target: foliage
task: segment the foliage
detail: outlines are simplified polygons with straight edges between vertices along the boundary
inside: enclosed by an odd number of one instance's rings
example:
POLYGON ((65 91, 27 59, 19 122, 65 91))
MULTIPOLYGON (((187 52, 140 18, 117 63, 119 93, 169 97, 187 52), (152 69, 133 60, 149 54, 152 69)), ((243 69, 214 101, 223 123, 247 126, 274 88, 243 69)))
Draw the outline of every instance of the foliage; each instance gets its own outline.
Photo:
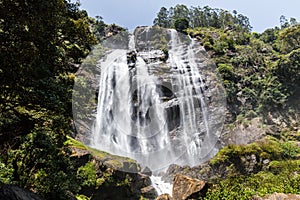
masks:
POLYGON ((157 18, 155 18, 153 23, 157 26, 159 26, 165 28, 171 27, 171 25, 169 19, 169 11, 166 9, 168 8, 162 7, 158 13, 157 16, 157 18))
POLYGON ((277 42, 279 46, 281 52, 286 53, 288 53, 292 51, 300 48, 300 25, 298 24, 299 25, 294 25, 286 28, 279 32, 278 40, 277 42))
POLYGON ((107 26, 103 20, 103 18, 99 16, 96 16, 96 19, 92 18, 89 18, 89 24, 91 25, 93 33, 99 42, 103 41, 103 40, 105 36, 105 30, 107 27, 107 26))
POLYGON ((13 175, 14 170, 11 164, 9 163, 7 166, 4 162, 3 164, 0 160, 0 185, 4 184, 8 184, 12 183, 13 175))
POLYGON ((291 176, 290 174, 295 171, 299 170, 299 162, 298 167, 294 165, 294 167, 289 167, 290 162, 288 162, 279 169, 283 172, 276 174, 266 171, 262 171, 258 173, 249 176, 245 176, 233 177, 223 180, 221 180, 216 184, 208 191, 207 196, 203 199, 224 199, 222 200, 231 199, 251 199, 255 195, 262 196, 276 192, 281 193, 287 193, 300 194, 300 186, 299 182, 300 178, 299 175, 291 176))
POLYGON ((34 191, 46 199, 70 199, 78 192, 79 186, 75 169, 70 160, 69 152, 64 147, 65 136, 71 132, 71 95, 74 79, 74 73, 81 61, 88 53, 96 40, 89 27, 89 20, 85 11, 79 10, 79 4, 63 0, 45 1, 19 1, 3 0, 0 4, 0 58, 2 62, 0 69, 0 133, 1 137, 0 146, 1 163, 0 175, 1 183, 13 183, 30 190, 34 191))
POLYGON ((92 198, 85 197, 87 196, 80 194, 82 195, 77 195, 76 198, 78 200, 89 200, 92 198))
POLYGON ((82 187, 83 186, 92 187, 95 187, 97 182, 96 168, 94 164, 90 162, 88 162, 83 166, 79 168, 77 172, 78 174, 79 179, 83 180, 81 182, 82 187))
POLYGON ((79 149, 87 150, 88 147, 87 147, 82 143, 74 139, 69 136, 65 136, 67 137, 67 139, 64 143, 64 145, 69 147, 71 148, 73 147, 79 149))
POLYGON ((276 67, 275 65, 274 71, 283 85, 290 93, 294 93, 297 89, 298 88, 294 86, 299 86, 300 84, 300 47, 299 49, 291 51, 289 54, 285 55, 278 61, 276 67))
POLYGON ((185 19, 190 22, 189 26, 193 28, 200 27, 212 27, 225 29, 231 27, 240 30, 246 31, 250 31, 252 27, 251 26, 247 17, 234 11, 233 14, 229 13, 227 10, 219 9, 214 9, 207 6, 203 7, 204 8, 198 7, 193 7, 189 8, 183 4, 179 4, 174 7, 171 7, 168 9, 164 7, 161 8, 153 22, 154 26, 160 26, 166 28, 171 28, 176 27, 176 21, 180 19, 185 19))
POLYGON ((57 119, 53 119, 53 124, 50 124, 49 127, 36 127, 22 139, 20 147, 18 149, 9 151, 9 163, 12 163, 15 171, 13 175, 13 180, 18 182, 19 185, 25 188, 32 189, 38 192, 47 199, 60 199, 69 198, 69 192, 75 192, 79 189, 74 174, 73 166, 67 156, 65 156, 66 152, 61 147, 64 140, 64 134, 56 134, 57 127, 50 127, 60 123, 57 119))
MULTIPOLYGON (((294 160, 299 152, 300 148, 290 141, 286 142, 279 141, 269 138, 268 139, 247 145, 230 145, 222 149, 210 162, 212 168, 223 165, 230 166, 230 171, 227 171, 227 176, 222 179, 215 179, 212 186, 204 199, 250 199, 255 195, 262 196, 276 192, 281 193, 287 193, 300 194, 300 185, 299 183, 300 177, 298 173, 300 169, 300 160, 294 160), (269 161, 264 163, 265 166, 261 166, 263 163, 255 163, 260 170, 255 170, 250 173, 245 173, 242 166, 244 162, 244 157, 252 154, 256 156, 257 161, 261 159, 269 161)), ((245 164, 245 168, 251 165, 245 164)))
POLYGON ((297 156, 300 152, 300 148, 296 146, 297 145, 290 141, 286 141, 288 142, 285 142, 281 145, 283 157, 286 158, 296 158, 297 156))
MULTIPOLYGON (((215 29, 216 28, 201 28, 187 29, 187 33, 196 38, 202 43, 217 65, 217 69, 223 79, 223 83, 226 89, 228 106, 234 120, 236 116, 241 115, 246 116, 251 109, 256 114, 252 116, 259 114, 265 114, 276 109, 285 108, 287 99, 295 91, 295 85, 299 84, 298 56, 298 50, 294 50, 286 55, 279 55, 280 47, 279 43, 283 40, 283 36, 279 37, 285 30, 270 29, 260 35, 237 31, 233 29, 229 30, 215 29), (277 62, 273 62, 276 58, 277 62)), ((287 29, 294 29, 295 25, 287 29)))
POLYGON ((179 32, 182 32, 189 27, 189 23, 187 19, 183 18, 178 18, 180 19, 176 19, 175 23, 174 21, 174 25, 175 29, 179 32))

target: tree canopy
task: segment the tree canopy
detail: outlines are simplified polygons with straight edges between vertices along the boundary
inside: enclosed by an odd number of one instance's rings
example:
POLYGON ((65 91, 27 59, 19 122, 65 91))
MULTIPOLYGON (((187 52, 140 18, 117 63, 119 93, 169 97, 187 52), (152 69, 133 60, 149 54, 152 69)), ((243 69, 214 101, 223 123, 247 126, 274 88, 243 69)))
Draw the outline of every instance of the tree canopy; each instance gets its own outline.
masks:
POLYGON ((236 10, 231 13, 222 9, 211 8, 207 6, 203 7, 204 8, 198 7, 192 7, 188 8, 186 5, 179 4, 174 7, 171 7, 168 9, 164 7, 161 8, 153 22, 154 25, 162 27, 167 28, 175 27, 175 22, 180 19, 184 19, 188 21, 191 28, 202 27, 212 27, 225 29, 226 28, 235 28, 240 30, 251 31, 252 28, 250 24, 249 18, 241 14, 238 14, 236 10))

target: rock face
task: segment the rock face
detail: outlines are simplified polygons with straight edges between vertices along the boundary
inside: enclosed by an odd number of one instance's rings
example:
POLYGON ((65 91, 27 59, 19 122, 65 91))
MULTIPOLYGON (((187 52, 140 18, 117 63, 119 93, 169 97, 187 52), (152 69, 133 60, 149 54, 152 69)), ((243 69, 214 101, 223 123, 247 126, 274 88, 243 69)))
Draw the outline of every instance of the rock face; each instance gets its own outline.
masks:
POLYGON ((268 195, 264 197, 253 197, 252 200, 300 200, 300 195, 291 194, 275 193, 274 194, 268 195))
POLYGON ((249 144, 253 142, 261 139, 266 136, 266 132, 270 132, 269 128, 265 128, 260 124, 263 124, 262 120, 258 117, 251 119, 247 125, 243 124, 235 124, 233 130, 225 130, 223 134, 221 139, 224 146, 231 144, 249 144))
POLYGON ((208 186, 205 182, 197 179, 193 179, 189 177, 179 174, 177 174, 174 178, 173 189, 172 193, 173 199, 178 200, 184 200, 188 199, 197 198, 201 196, 205 196, 206 192, 207 192, 208 186))
POLYGON ((5 185, 0 188, 0 200, 42 200, 40 197, 35 194, 31 192, 18 187, 19 186, 11 185, 5 185))

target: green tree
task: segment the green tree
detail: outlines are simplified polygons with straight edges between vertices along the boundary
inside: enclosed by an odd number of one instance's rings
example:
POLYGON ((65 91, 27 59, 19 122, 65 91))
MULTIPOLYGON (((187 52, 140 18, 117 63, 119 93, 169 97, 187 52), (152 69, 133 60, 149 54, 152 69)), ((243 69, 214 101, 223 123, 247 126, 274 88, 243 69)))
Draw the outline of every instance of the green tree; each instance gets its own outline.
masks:
POLYGON ((279 36, 277 42, 279 45, 280 49, 282 53, 288 53, 299 48, 300 48, 300 25, 295 25, 284 29, 279 33, 279 36))
POLYGON ((279 60, 275 69, 275 72, 279 79, 283 84, 284 87, 288 89, 292 93, 297 90, 297 85, 299 88, 300 82, 300 49, 297 49, 288 54, 279 60))
POLYGON ((92 27, 93 32, 96 37, 100 43, 104 38, 105 36, 105 29, 107 26, 104 22, 102 17, 98 16, 96 16, 96 19, 90 18, 90 23, 92 27))
POLYGON ((167 9, 168 8, 162 7, 158 13, 156 18, 154 19, 153 23, 155 26, 159 26, 165 28, 170 28, 171 26, 171 22, 169 17, 169 13, 167 9))
POLYGON ((289 22, 288 21, 284 15, 281 15, 280 18, 280 22, 281 28, 287 28, 289 26, 289 22))
POLYGON ((174 23, 174 26, 176 30, 180 32, 184 32, 184 30, 185 30, 189 27, 189 23, 187 19, 183 18, 181 18, 177 19, 174 23))
POLYGON ((180 4, 179 4, 175 6, 174 9, 172 17, 175 24, 175 20, 180 19, 185 19, 189 20, 189 9, 186 5, 180 4))

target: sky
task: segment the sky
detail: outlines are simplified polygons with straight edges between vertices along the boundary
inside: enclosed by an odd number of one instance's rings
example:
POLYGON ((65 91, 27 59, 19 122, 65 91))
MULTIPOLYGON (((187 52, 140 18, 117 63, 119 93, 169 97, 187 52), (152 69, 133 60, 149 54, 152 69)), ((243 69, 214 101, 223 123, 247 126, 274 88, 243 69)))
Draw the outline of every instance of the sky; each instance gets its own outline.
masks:
POLYGON ((288 19, 292 17, 296 18, 299 23, 300 19, 300 0, 187 0, 183 1, 177 0, 100 0, 80 0, 81 8, 87 11, 90 16, 95 17, 96 15, 103 17, 104 21, 109 24, 114 23, 132 30, 137 26, 148 25, 153 25, 153 20, 162 6, 168 8, 180 4, 184 4, 188 6, 198 6, 203 7, 207 5, 213 8, 220 8, 231 11, 236 10, 240 13, 248 17, 253 28, 253 31, 261 33, 268 28, 279 26, 279 19, 282 14, 288 19))

